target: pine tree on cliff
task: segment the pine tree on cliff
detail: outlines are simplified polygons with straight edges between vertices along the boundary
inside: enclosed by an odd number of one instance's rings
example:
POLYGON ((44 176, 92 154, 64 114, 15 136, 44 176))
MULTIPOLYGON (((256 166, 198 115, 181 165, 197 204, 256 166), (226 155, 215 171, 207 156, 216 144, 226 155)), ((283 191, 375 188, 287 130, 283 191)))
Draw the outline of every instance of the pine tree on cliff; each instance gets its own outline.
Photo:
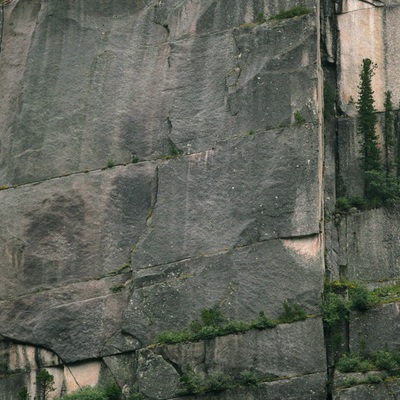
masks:
POLYGON ((363 60, 362 69, 360 74, 359 97, 357 106, 358 110, 358 131, 362 138, 362 158, 363 168, 365 175, 364 184, 364 193, 367 198, 371 198, 374 196, 369 175, 382 172, 382 166, 381 153, 378 144, 378 138, 376 134, 376 125, 377 121, 376 110, 374 106, 374 102, 372 86, 372 78, 377 65, 367 58, 363 60))

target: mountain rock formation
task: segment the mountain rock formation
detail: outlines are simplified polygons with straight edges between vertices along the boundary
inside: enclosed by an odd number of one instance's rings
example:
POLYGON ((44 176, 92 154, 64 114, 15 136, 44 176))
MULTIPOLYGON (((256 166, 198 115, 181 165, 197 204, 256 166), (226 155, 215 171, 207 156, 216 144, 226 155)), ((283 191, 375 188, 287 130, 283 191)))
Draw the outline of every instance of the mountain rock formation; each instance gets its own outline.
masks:
POLYGON ((400 311, 396 297, 363 312, 352 309, 334 334, 323 320, 324 281, 364 284, 369 290, 398 283, 400 263, 400 215, 397 206, 338 213, 334 208, 338 196, 362 196, 363 189, 356 105, 362 59, 369 58, 378 64, 373 81, 379 123, 376 130, 383 139, 384 92, 391 90, 396 111, 400 98, 398 82, 400 3, 395 0, 319 2, 304 0, 299 14, 276 17, 279 12, 299 9, 296 0, 14 0, 1 4, 0 55, 0 387, 0 400, 17 400, 25 388, 31 397, 40 396, 36 376, 44 368, 54 377, 54 388, 48 399, 76 391, 85 386, 116 384, 126 399, 172 400, 185 395, 185 399, 251 399, 358 400, 400 398, 400 381, 395 377, 372 386, 362 381, 364 374, 352 372, 357 384, 344 384, 347 375, 338 373, 336 364, 343 353, 400 350, 397 334, 400 311), (210 337, 160 345, 160 333, 189 330, 206 310, 218 312, 228 323, 272 320, 275 326, 244 329, 233 334, 214 334, 221 326, 206 325, 210 337), (191 394, 182 382, 187 376, 202 383, 191 394), (299 307, 306 312, 306 318, 287 317, 299 307), (332 91, 334 100, 328 103, 327 88, 332 91), (234 383, 223 386, 225 377, 234 383))

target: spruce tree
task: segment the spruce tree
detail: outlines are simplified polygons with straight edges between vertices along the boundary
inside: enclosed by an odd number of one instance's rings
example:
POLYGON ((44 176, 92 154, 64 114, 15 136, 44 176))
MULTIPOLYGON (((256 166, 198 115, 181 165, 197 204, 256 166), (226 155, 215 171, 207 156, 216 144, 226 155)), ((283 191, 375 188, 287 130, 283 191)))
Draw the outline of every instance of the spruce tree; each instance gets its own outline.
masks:
POLYGON ((383 171, 381 157, 381 153, 378 144, 378 138, 376 134, 376 125, 377 121, 376 110, 374 106, 374 102, 372 86, 372 77, 377 66, 368 58, 363 60, 362 68, 360 74, 359 97, 357 106, 358 110, 358 131, 361 136, 362 150, 361 148, 363 168, 365 175, 365 180, 364 192, 366 197, 370 198, 374 197, 374 191, 370 181, 370 176, 383 171))

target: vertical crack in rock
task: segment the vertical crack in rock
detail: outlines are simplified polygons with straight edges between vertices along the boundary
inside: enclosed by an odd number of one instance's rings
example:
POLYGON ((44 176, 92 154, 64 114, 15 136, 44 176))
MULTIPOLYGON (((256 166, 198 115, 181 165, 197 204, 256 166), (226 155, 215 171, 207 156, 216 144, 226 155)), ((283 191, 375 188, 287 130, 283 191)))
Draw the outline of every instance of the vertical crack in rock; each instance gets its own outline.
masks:
POLYGON ((157 203, 158 198, 159 182, 159 166, 157 166, 155 170, 155 175, 152 182, 151 199, 151 205, 146 218, 148 222, 151 221, 152 216, 157 203))

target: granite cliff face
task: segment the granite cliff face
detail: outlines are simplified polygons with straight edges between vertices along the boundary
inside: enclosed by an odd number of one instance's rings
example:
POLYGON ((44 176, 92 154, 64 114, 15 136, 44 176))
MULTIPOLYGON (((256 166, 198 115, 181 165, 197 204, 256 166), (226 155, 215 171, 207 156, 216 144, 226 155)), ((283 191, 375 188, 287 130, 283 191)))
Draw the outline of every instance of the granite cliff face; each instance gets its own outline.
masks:
MULTIPOLYGON (((184 398, 215 399, 378 399, 389 391, 400 398, 398 381, 375 386, 335 387, 335 357, 324 332, 320 306, 325 279, 347 279, 373 285, 398 278, 398 211, 383 208, 338 216, 333 213, 339 184, 346 195, 360 194, 362 187, 354 108, 360 64, 368 56, 380 65, 374 81, 379 111, 383 111, 383 91, 392 89, 395 102, 399 101, 396 73, 399 37, 395 21, 400 8, 395 2, 374 4, 351 0, 336 4, 302 3, 307 12, 293 18, 270 20, 273 15, 298 5, 296 1, 240 0, 14 0, 1 6, 0 106, 0 399, 14 400, 25 386, 32 397, 37 394, 36 375, 44 367, 54 376, 56 389, 49 398, 76 391, 81 387, 116 382, 125 397, 164 400, 180 397, 179 378, 192 369, 204 381, 217 374, 238 378, 244 371, 257 373, 258 386, 238 386, 233 390, 188 395, 184 398), (284 303, 301 305, 309 318, 266 329, 258 329, 197 341, 155 346, 160 332, 184 330, 206 309, 217 307, 228 320, 254 321, 261 311, 275 321, 282 313, 284 303), (324 85, 337 88, 335 115, 324 118, 324 85)), ((354 351, 360 347, 397 349, 398 303, 393 302, 364 313, 353 312, 344 327, 343 346, 354 351)))

